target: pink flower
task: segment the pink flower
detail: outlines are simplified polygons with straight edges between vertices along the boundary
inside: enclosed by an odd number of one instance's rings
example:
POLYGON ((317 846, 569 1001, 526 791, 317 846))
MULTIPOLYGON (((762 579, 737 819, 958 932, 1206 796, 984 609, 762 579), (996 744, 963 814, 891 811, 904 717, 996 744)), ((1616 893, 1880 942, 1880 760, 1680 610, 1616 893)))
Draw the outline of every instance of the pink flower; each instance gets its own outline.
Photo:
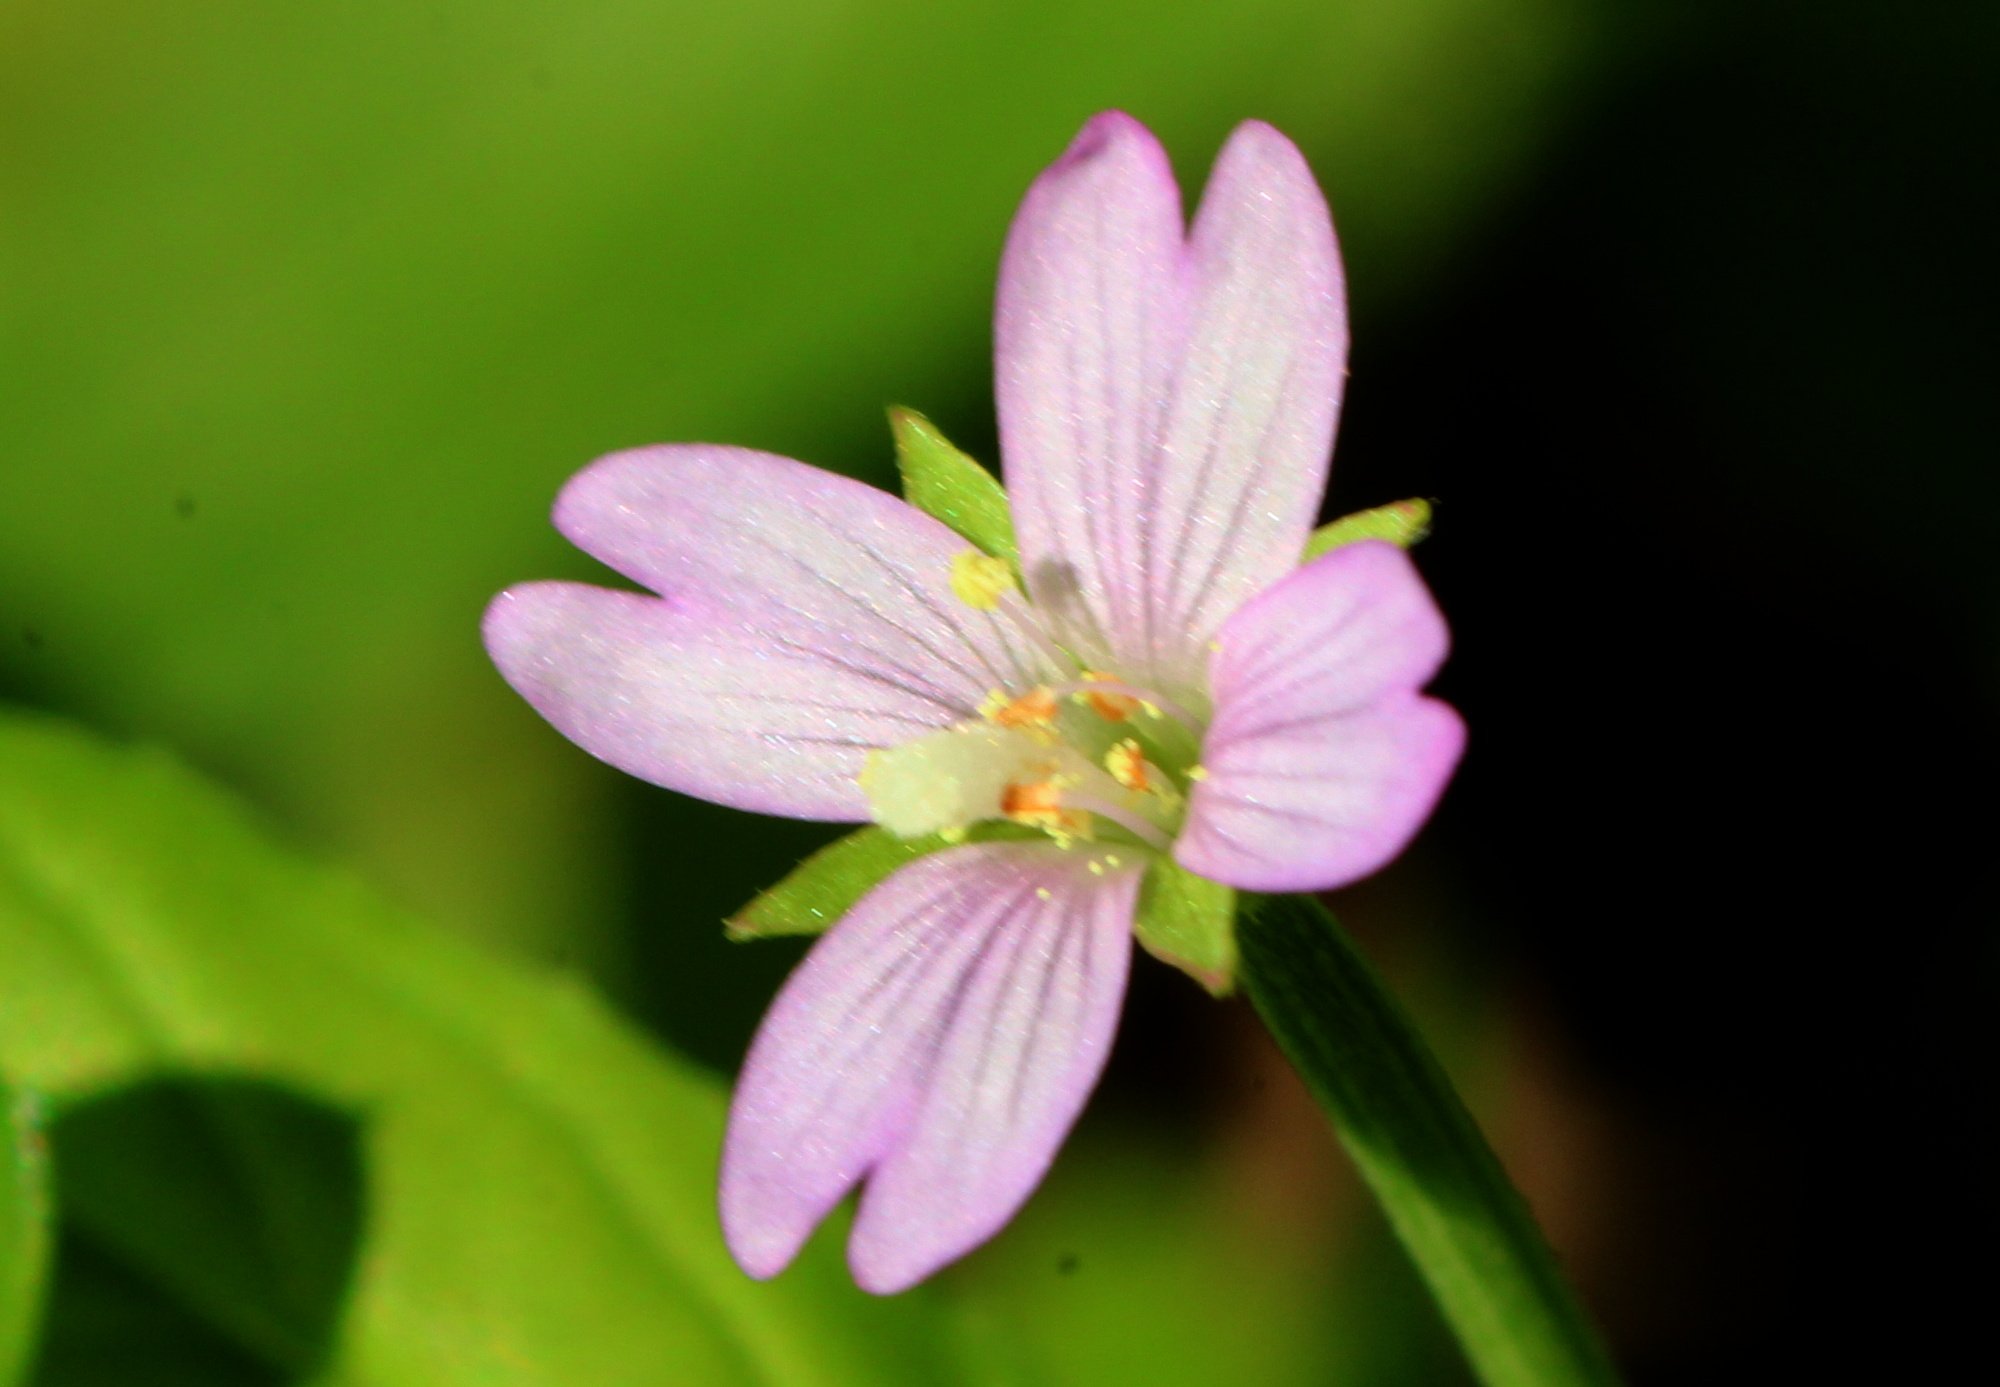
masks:
POLYGON ((555 523, 575 544, 659 595, 541 582, 509 589, 489 609, 485 641, 504 677, 563 733, 596 756, 654 783, 736 807, 794 818, 877 823, 907 838, 1005 822, 1040 833, 947 846, 894 872, 839 920, 789 980, 760 1028, 735 1095, 722 1166, 720 1207, 729 1248, 751 1276, 776 1275, 837 1201, 866 1179, 849 1254, 859 1284, 885 1294, 909 1286, 996 1233, 1037 1185, 1103 1069, 1124 991, 1143 875, 1164 861, 1229 886, 1264 892, 1320 891, 1371 873, 1397 854, 1429 813, 1463 745, 1457 715, 1419 692, 1446 652, 1445 626, 1404 552, 1380 540, 1348 545, 1299 565, 1321 498, 1345 369, 1342 271, 1326 206, 1296 148, 1268 125, 1241 125, 1220 156, 1190 234, 1164 151, 1142 125, 1115 112, 1096 117, 1028 193, 1003 256, 995 333, 1002 450, 1019 548, 1019 570, 892 495, 797 462, 736 447, 676 444, 610 455, 575 476, 556 503, 555 523))

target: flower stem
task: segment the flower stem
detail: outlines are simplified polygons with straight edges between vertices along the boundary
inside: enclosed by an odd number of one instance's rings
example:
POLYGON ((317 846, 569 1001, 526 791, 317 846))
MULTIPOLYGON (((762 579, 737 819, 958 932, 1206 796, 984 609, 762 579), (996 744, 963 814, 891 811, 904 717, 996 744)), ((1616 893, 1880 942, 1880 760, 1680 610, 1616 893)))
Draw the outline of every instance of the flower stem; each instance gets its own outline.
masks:
POLYGON ((1317 1098, 1433 1294, 1477 1375, 1489 1387, 1614 1387, 1618 1380, 1609 1358, 1574 1298, 1544 1238, 1434 1056, 1384 984, 1327 910, 1311 897, 1280 895, 1247 906, 1238 924, 1243 976, 1255 1007, 1317 1098))

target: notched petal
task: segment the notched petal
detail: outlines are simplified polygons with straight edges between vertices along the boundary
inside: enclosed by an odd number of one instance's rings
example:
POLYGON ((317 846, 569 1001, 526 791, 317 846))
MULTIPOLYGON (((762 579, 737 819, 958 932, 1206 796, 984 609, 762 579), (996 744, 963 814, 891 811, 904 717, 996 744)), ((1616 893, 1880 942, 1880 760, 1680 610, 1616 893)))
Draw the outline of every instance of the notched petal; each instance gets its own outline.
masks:
POLYGON ((1088 664, 1109 663, 1142 682, 1184 692, 1199 685, 1205 643, 1229 612, 1288 568, 1305 540, 1322 491, 1344 375, 1346 344, 1344 289, 1330 217, 1300 154, 1281 134, 1256 122, 1238 128, 1218 160, 1190 234, 1183 229, 1172 173, 1157 142, 1129 117, 1100 116, 1030 191, 1008 240, 996 322, 996 362, 1004 460, 1028 585, 1088 664))
POLYGON ((747 1272, 762 1277, 781 1271, 843 1192, 868 1179, 849 1252, 858 1282, 878 1294, 903 1289, 992 1235, 1030 1194, 1097 1080, 1114 1032, 1129 956, 1135 868, 1092 874, 1082 856, 1041 844, 1009 843, 947 848, 898 871, 847 913, 787 982, 759 1031, 736 1093, 724 1155, 721 1202, 726 1241, 747 1272))
POLYGON ((650 782, 733 807, 797 818, 857 822, 869 816, 857 779, 869 750, 902 743, 960 715, 929 680, 859 663, 772 632, 746 631, 730 613, 704 609, 691 598, 673 601, 568 582, 522 584, 494 599, 483 623, 487 650, 505 679, 561 733, 598 758, 650 782))
POLYGON ((1195 290, 1193 311, 1162 434, 1151 590, 1158 616, 1158 658, 1200 662, 1202 647, 1232 611, 1288 571, 1307 537, 1323 494, 1346 372, 1347 330, 1344 279, 1329 210, 1302 156, 1290 141, 1267 125, 1252 121, 1238 128, 1218 158, 1195 219, 1188 252, 1195 290))
POLYGON ((1037 178, 1014 221, 1003 257, 995 318, 996 388, 1004 476, 1012 503, 1023 572, 1038 605, 1060 615, 1068 642, 1087 664, 1104 664, 1143 619, 1144 570, 1137 549, 1157 450, 1161 411, 1183 342, 1188 300, 1180 197, 1164 150, 1143 126, 1118 112, 1092 119, 1062 159, 1037 178), (1051 592, 1044 584, 1054 575, 1066 579, 1067 591, 1051 592))
POLYGON ((928 689, 966 717, 991 688, 1012 682, 1032 683, 1040 661, 1018 630, 991 614, 970 610, 950 592, 951 564, 966 544, 945 525, 883 490, 799 462, 749 449, 704 445, 673 445, 638 449, 601 458, 570 481, 556 502, 557 527, 587 553, 665 597, 691 600, 753 632, 928 689))

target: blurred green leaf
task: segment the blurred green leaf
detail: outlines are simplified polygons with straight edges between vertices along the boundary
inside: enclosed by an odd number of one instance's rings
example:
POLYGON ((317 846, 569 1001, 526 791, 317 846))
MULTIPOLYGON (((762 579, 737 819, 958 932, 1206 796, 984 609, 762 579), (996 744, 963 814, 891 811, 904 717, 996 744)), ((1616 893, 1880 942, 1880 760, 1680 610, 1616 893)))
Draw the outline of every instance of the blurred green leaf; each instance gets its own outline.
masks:
MULTIPOLYGON (((226 1340, 258 1363, 294 1379, 318 1371, 327 1355, 359 1246, 365 1203, 359 1121, 276 1086, 241 1077, 170 1075, 92 1097, 60 1113, 51 1136, 64 1232, 119 1261, 153 1300, 226 1340)), ((59 1261, 50 1314, 57 1325, 76 1321, 71 1269, 59 1261)), ((70 1370, 52 1371, 45 1355, 40 1376, 46 1381, 69 1381, 70 1370)))
POLYGON ((1369 539, 1385 540, 1408 550, 1429 534, 1433 507, 1427 499, 1415 498, 1346 515, 1318 528, 1309 537, 1300 561, 1305 563, 1346 544, 1369 539))
POLYGON ((1258 1012, 1319 1101, 1426 1282, 1480 1379, 1490 1387, 1616 1387, 1617 1374, 1566 1282, 1539 1228, 1436 1059, 1374 969, 1315 897, 1274 895, 1244 913, 1239 930, 1245 985, 1258 1012))
POLYGON ((1187 973, 1213 994, 1221 997, 1234 991, 1237 962, 1235 922, 1237 895, 1234 889, 1187 871, 1167 857, 1154 859, 1143 882, 1134 925, 1138 941, 1157 958, 1187 973))
MULTIPOLYGON (((712 1204, 723 1101, 711 1083, 641 1042, 581 989, 500 965, 397 914, 349 879, 300 862, 269 844, 230 802, 160 754, 112 749, 50 722, 0 721, 0 1047, 0 1066, 64 1104, 163 1074, 254 1074, 358 1121, 366 1168, 366 1241, 321 1381, 372 1384, 653 1383, 667 1364, 679 1381, 821 1383, 962 1380, 972 1369, 953 1362, 923 1293, 881 1302, 853 1289, 824 1239, 794 1271, 769 1286, 749 1282, 725 1257, 712 1204)), ((251 1159, 265 1199, 286 1176, 268 1157, 285 1127, 237 1121, 212 1125, 232 1159, 251 1159)), ((100 1213, 122 1221, 148 1218, 143 1200, 105 1185, 115 1169, 84 1180, 100 1213)), ((123 1247, 152 1263, 172 1251, 169 1222, 123 1247)), ((297 1233, 297 1223, 267 1212, 267 1237, 297 1233)))
POLYGON ((31 1356, 49 1254, 47 1163, 40 1104, 34 1096, 0 1083, 0 1387, 14 1387, 31 1356))
POLYGON ((940 520, 984 552, 1018 566, 1018 555, 1007 497, 997 478, 977 461, 953 446, 927 418, 912 410, 896 406, 889 411, 905 498, 913 505, 940 520))
POLYGON ((229 1332, 175 1297, 172 1288, 69 1224, 59 1227, 55 1258, 57 1272, 47 1303, 31 1387, 285 1387, 302 1379, 240 1345, 229 1332))

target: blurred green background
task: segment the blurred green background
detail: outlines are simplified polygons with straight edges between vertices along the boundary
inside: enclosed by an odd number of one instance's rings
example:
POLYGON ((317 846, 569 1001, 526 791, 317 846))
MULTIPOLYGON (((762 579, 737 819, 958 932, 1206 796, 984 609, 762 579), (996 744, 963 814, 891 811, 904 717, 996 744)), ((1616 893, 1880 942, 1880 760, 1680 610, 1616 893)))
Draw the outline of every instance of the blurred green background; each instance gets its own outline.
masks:
MULTIPOLYGON (((1847 1360, 1911 1350, 1898 1326, 1938 1317, 1952 1290, 1910 1288, 1931 1246, 1894 1191, 1951 1169, 1967 995, 1990 981, 1990 858, 1953 796, 1990 793, 1996 677, 1992 68, 2000 22, 1990 8, 1615 3, 1610 0, 1250 0, 1231 7, 1104 0, 999 4, 241 0, 0 2, 0 696, 175 752, 250 798, 280 834, 460 936, 587 980, 676 1051, 726 1076, 796 947, 725 945, 717 921, 826 835, 692 803, 629 782, 562 742, 497 680, 475 639, 486 598, 513 580, 591 573, 545 523, 561 480, 606 450, 693 438, 765 447, 887 484, 886 403, 913 404, 990 461, 989 301, 999 244, 1022 189, 1094 110, 1125 107, 1162 135, 1191 194, 1231 125, 1261 116, 1301 143, 1333 201, 1354 294, 1355 366, 1332 500, 1342 512, 1418 493, 1439 498, 1439 532, 1420 552, 1460 636, 1443 691, 1468 711, 1474 750, 1440 820, 1408 860, 1336 903, 1397 979, 1479 1107, 1638 1383, 1678 1381, 1717 1361, 1801 1365, 1828 1344, 1803 1329, 1842 1316, 1847 1360)), ((1043 1194, 1000 1242, 941 1280, 966 1335, 1018 1352, 1026 1381, 1436 1384, 1463 1371, 1325 1132, 1246 1014, 1146 966, 1107 1087, 1043 1194)))

